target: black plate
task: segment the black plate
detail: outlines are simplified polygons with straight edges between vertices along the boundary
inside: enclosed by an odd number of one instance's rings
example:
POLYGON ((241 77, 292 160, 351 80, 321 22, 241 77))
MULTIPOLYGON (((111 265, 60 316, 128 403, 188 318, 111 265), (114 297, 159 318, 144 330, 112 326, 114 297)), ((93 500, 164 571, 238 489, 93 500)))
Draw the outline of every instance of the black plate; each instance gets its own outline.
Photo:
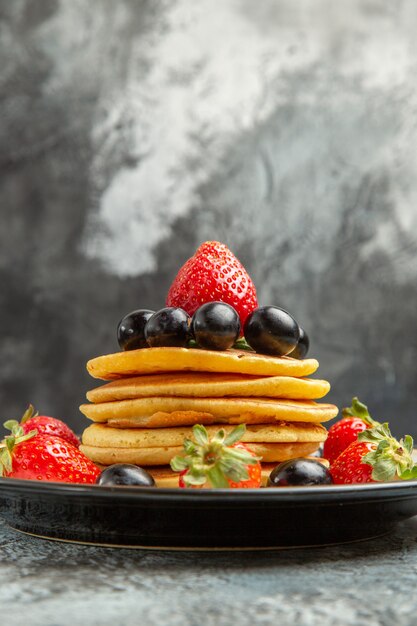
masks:
POLYGON ((116 488, 50 483, 0 478, 0 514, 12 528, 35 535, 55 539, 105 545, 168 549, 275 548, 321 545, 371 538, 388 532, 401 520, 417 515, 417 481, 341 486, 327 486, 269 489, 203 490, 116 488))

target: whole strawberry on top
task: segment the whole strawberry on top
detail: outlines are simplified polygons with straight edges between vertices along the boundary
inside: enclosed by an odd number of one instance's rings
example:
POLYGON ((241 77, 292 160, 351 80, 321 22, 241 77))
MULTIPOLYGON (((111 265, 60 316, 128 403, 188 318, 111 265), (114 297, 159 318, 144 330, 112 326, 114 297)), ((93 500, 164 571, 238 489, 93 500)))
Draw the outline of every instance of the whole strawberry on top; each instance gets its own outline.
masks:
POLYGON ((328 435, 323 448, 323 457, 332 464, 342 452, 352 443, 356 441, 359 433, 377 424, 377 422, 371 418, 367 406, 362 403, 361 403, 357 397, 353 398, 351 407, 342 409, 343 419, 339 420, 329 428, 328 435))
POLYGON ((169 290, 166 301, 166 305, 172 307, 179 307, 186 311, 190 316, 204 303, 216 301, 227 303, 233 307, 239 315, 242 329, 248 316, 258 305, 255 287, 251 279, 243 266, 226 245, 215 241, 208 241, 200 245, 195 254, 180 269, 169 290))
POLYGON ((3 425, 12 431, 10 435, 6 436, 0 444, 0 476, 14 478, 71 483, 94 484, 101 471, 76 447, 56 435, 50 434, 41 434, 35 429, 25 433, 22 426, 15 422, 7 422, 3 425))
POLYGON ((15 420, 8 420, 6 428, 11 430, 17 426, 21 426, 24 435, 35 429, 37 430, 38 434, 46 434, 58 436, 76 447, 79 447, 80 441, 73 431, 63 421, 56 418, 41 415, 37 412, 35 412, 33 405, 29 405, 19 422, 15 420))
POLYGON ((246 430, 245 424, 240 424, 227 435, 223 429, 219 430, 210 440, 206 429, 201 425, 194 425, 193 430, 194 441, 188 438, 184 439, 184 455, 178 455, 172 459, 171 464, 172 471, 181 472, 179 479, 179 486, 198 488, 204 487, 225 488, 258 488, 261 484, 261 467, 258 457, 253 454, 247 446, 240 441, 246 430))

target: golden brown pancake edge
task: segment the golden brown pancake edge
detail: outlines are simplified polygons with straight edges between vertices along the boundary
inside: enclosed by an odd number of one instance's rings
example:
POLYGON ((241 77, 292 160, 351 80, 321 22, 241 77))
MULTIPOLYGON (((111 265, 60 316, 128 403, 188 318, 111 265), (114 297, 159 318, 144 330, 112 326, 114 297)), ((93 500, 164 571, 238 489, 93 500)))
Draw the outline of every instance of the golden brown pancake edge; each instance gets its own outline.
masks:
MULTIPOLYGON (((94 462, 105 466, 117 463, 129 463, 136 464, 140 466, 167 465, 173 457, 183 452, 183 446, 178 446, 159 448, 134 448, 96 447, 82 444, 79 449, 89 458, 94 462)), ((320 444, 319 442, 301 443, 254 443, 247 446, 265 462, 278 462, 294 458, 307 456, 314 453, 318 448, 320 444)))
POLYGON ((334 405, 306 400, 293 400, 262 398, 202 398, 150 397, 94 404, 84 404, 80 406, 80 411, 88 418, 96 422, 105 422, 111 419, 133 419, 140 427, 141 420, 138 418, 147 418, 147 426, 156 426, 148 420, 156 413, 169 413, 181 411, 192 411, 212 415, 220 421, 242 418, 243 422, 250 421, 250 416, 258 416, 273 417, 278 420, 312 422, 326 422, 337 415, 338 409, 334 405))
MULTIPOLYGON (((97 447, 133 448, 154 448, 182 446, 184 439, 193 437, 193 431, 191 427, 179 427, 155 429, 117 429, 104 424, 91 424, 84 432, 82 436, 82 444, 97 447)), ((307 442, 324 442, 327 436, 327 431, 322 425, 311 423, 299 423, 276 422, 273 424, 247 425, 241 441, 245 443, 284 443, 307 442)), ((209 437, 213 437, 219 429, 219 425, 206 426, 209 437)), ((230 425, 224 425, 223 430, 229 434, 235 427, 230 425)))
POLYGON ((229 350, 221 352, 197 349, 168 347, 160 348, 147 348, 99 356, 88 361, 87 369, 92 377, 109 380, 138 375, 176 371, 197 371, 239 373, 266 376, 276 376, 283 375, 299 377, 308 376, 317 370, 318 362, 314 359, 297 360, 290 357, 273 357, 245 351, 229 350))
POLYGON ((291 399, 318 399, 324 397, 330 389, 330 384, 326 381, 318 379, 301 378, 286 376, 252 376, 248 375, 213 372, 172 372, 168 373, 137 376, 116 380, 95 388, 87 393, 87 399, 93 403, 100 403, 155 396, 186 397, 261 397, 291 399))

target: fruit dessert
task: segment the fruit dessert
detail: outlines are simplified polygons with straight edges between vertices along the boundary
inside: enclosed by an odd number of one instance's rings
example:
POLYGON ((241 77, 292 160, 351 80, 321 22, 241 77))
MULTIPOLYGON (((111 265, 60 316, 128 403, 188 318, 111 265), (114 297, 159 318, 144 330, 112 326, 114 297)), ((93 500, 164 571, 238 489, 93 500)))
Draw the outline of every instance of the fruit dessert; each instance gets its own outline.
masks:
POLYGON ((125 316, 118 325, 117 336, 121 352, 97 357, 86 364, 90 374, 107 382, 87 392, 88 404, 81 405, 81 410, 93 423, 84 430, 82 444, 65 423, 58 419, 37 414, 30 405, 20 421, 10 420, 3 424, 9 432, 0 443, 0 476, 46 481, 121 486, 200 488, 282 488, 289 486, 366 483, 417 478, 417 469, 413 457, 413 439, 408 435, 398 441, 392 436, 387 423, 382 424, 371 417, 366 406, 355 397, 350 407, 343 410, 343 418, 330 427, 328 434, 323 424, 337 415, 337 407, 320 401, 331 388, 327 381, 309 377, 318 369, 318 360, 307 358, 309 337, 289 313, 275 306, 258 307, 254 285, 241 264, 223 244, 207 241, 180 270, 169 291, 165 308, 155 312, 148 309, 139 309, 125 316))
MULTIPOLYGON (((179 271, 168 293, 165 307, 158 311, 139 309, 125 316, 118 325, 117 336, 121 351, 92 359, 87 365, 90 376, 109 382, 88 391, 88 402, 80 407, 83 414, 94 423, 83 432, 81 451, 102 468, 121 463, 137 465, 149 472, 159 486, 183 486, 188 483, 171 463, 172 459, 188 456, 182 446, 199 432, 206 442, 222 440, 227 457, 228 441, 239 433, 239 446, 244 446, 260 463, 261 476, 269 475, 271 464, 314 454, 326 438, 327 432, 322 424, 336 416, 339 410, 333 405, 317 401, 328 393, 330 386, 327 381, 308 377, 318 369, 318 360, 306 358, 309 346, 308 336, 288 312, 276 306, 258 306, 255 288, 246 271, 224 244, 206 241, 179 271)), ((249 480, 232 480, 227 478, 227 464, 221 463, 223 481, 253 486, 249 480)), ((209 478, 206 486, 215 486, 209 478)))

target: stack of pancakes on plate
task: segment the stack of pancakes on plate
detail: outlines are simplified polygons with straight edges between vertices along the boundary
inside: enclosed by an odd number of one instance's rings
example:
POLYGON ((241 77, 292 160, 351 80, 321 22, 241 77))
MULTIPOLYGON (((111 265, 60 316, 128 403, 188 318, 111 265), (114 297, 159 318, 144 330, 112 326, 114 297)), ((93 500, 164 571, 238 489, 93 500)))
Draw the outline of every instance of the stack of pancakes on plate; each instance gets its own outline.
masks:
POLYGON ((154 477, 158 486, 178 486, 178 477, 169 467, 170 459, 183 452, 183 438, 192 436, 192 425, 204 424, 211 435, 222 427, 227 431, 242 423, 246 423, 246 432, 242 440, 262 459, 263 473, 267 476, 272 467, 281 461, 313 454, 328 435, 321 423, 331 419, 339 412, 334 405, 314 402, 326 395, 330 388, 328 381, 308 378, 319 367, 316 359, 299 360, 288 357, 272 357, 244 351, 230 350, 222 352, 197 349, 163 347, 140 349, 102 356, 88 362, 87 369, 93 377, 112 381, 88 392, 87 397, 90 402, 79 407, 83 414, 94 423, 83 432, 81 451, 102 467, 117 463, 132 463, 146 468, 154 477))

